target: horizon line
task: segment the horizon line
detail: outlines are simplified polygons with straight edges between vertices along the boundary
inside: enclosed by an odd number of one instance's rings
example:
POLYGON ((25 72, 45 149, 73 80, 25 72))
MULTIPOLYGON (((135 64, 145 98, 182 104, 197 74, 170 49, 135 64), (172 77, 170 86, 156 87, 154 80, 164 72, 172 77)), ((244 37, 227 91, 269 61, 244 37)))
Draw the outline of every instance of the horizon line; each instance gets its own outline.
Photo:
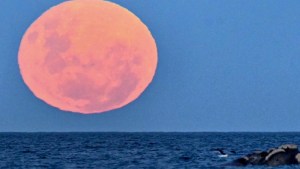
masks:
POLYGON ((0 131, 0 133, 300 133, 300 131, 0 131))

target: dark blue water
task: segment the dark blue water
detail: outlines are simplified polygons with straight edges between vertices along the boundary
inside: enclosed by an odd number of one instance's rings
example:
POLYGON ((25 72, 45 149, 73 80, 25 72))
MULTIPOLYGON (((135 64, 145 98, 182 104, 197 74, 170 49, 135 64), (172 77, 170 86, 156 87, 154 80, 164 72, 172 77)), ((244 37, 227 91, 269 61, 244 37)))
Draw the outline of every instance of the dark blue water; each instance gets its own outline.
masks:
MULTIPOLYGON (((221 165, 234 159, 242 155, 258 149, 264 150, 272 147, 276 147, 282 144, 293 143, 300 145, 300 133, 0 133, 0 168, 222 168, 221 165), (210 150, 214 148, 223 148, 237 151, 237 155, 231 155, 227 158, 219 158, 216 153, 210 150)), ((283 166, 275 168, 300 168, 295 166, 283 166)), ((249 166, 243 168, 271 168, 265 166, 253 167, 249 166)))

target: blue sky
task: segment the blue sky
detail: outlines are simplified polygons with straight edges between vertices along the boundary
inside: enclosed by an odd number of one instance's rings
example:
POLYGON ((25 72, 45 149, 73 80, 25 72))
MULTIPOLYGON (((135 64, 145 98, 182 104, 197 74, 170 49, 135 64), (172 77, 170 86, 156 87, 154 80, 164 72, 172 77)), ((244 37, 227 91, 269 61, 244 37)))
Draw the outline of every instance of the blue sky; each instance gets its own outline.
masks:
POLYGON ((300 1, 292 0, 283 1, 275 0, 254 1, 223 0, 216 1, 204 0, 176 1, 162 0, 141 1, 135 0, 117 0, 113 1, 135 13, 149 28, 155 39, 158 47, 159 61, 157 71, 153 81, 141 97, 126 107, 103 114, 85 115, 63 112, 46 104, 35 97, 25 85, 20 75, 17 60, 18 47, 23 34, 32 22, 51 6, 59 4, 63 0, 28 0, 24 1, 14 0, 0 0, 0 23, 0 131, 300 131, 300 46, 300 1))

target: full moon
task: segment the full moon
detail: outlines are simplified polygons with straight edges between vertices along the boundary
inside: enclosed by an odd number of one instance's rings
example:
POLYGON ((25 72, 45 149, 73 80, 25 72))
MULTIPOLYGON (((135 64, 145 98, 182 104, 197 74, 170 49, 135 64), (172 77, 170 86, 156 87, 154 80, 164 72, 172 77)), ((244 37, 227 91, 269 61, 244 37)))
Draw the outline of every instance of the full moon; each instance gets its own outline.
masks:
POLYGON ((22 39, 19 50, 18 61, 22 77, 25 83, 33 93, 37 97, 47 103, 62 110, 86 114, 96 113, 100 113, 120 108, 137 99, 152 81, 157 65, 157 50, 155 41, 147 27, 139 18, 125 8, 111 2, 99 0, 74 0, 65 2, 51 8, 40 16, 27 30, 22 39))

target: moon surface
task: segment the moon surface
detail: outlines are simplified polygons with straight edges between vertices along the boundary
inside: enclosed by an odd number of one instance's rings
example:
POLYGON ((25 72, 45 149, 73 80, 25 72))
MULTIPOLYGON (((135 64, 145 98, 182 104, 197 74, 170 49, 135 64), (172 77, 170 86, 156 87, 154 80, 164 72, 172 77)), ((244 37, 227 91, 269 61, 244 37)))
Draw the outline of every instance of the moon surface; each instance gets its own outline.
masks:
POLYGON ((40 16, 27 30, 22 39, 19 50, 18 61, 22 77, 25 83, 33 93, 37 97, 49 104, 62 110, 86 114, 95 113, 100 113, 119 108, 124 106, 138 98, 151 82, 155 73, 157 62, 157 50, 155 41, 147 27, 141 21, 141 20, 128 10, 116 4, 107 1, 97 0, 74 0, 65 2, 51 8, 40 16))

